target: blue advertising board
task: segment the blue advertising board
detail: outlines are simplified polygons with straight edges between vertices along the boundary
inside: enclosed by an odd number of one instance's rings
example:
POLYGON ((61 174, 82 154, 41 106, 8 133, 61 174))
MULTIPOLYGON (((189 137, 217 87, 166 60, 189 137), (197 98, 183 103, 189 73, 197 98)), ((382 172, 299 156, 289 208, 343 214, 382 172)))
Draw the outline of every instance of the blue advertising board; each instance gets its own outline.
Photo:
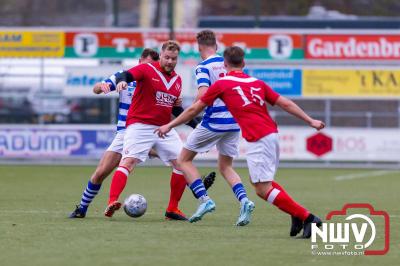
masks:
POLYGON ((78 157, 99 158, 111 142, 115 134, 114 127, 95 129, 81 129, 73 127, 56 128, 58 127, 46 127, 4 128, 0 128, 0 158, 57 158, 78 157))
POLYGON ((267 83, 273 90, 282 95, 287 96, 301 96, 302 73, 300 69, 280 69, 258 68, 246 68, 245 71, 248 74, 267 83))

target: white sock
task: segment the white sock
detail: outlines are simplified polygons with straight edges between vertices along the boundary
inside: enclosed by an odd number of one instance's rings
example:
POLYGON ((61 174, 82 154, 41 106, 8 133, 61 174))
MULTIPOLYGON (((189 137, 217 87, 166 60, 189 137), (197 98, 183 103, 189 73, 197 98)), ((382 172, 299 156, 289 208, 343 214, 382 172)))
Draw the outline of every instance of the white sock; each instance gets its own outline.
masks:
POLYGON ((211 198, 207 195, 204 195, 199 198, 200 203, 203 203, 209 200, 211 198))

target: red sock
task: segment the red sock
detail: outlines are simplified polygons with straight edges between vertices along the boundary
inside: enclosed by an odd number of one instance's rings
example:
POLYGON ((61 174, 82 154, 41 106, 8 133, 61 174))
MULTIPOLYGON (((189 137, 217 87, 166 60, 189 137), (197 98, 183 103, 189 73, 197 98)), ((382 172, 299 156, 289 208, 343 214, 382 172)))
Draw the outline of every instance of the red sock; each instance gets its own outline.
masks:
POLYGON ((282 191, 286 191, 277 183, 278 182, 272 181, 272 187, 275 188, 276 188, 282 191))
POLYGON ((173 171, 171 175, 170 186, 170 197, 169 204, 167 210, 172 211, 176 209, 183 194, 187 184, 183 174, 182 172, 175 169, 173 169, 173 171))
POLYGON ((272 183, 272 189, 266 194, 265 199, 267 201, 272 204, 276 206, 283 211, 289 214, 302 220, 303 221, 310 215, 309 211, 292 199, 287 193, 279 184, 274 181, 272 183))
POLYGON ((129 174, 129 170, 125 167, 123 166, 119 166, 115 172, 112 178, 110 189, 108 204, 113 203, 111 202, 117 201, 125 186, 126 186, 127 180, 129 174))

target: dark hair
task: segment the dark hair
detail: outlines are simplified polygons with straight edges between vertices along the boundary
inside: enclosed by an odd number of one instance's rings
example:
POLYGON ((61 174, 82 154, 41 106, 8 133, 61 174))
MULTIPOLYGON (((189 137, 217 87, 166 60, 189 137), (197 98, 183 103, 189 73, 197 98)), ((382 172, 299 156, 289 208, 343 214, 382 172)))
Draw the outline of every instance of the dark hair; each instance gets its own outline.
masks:
POLYGON ((233 46, 226 48, 223 54, 224 59, 227 64, 228 65, 232 67, 242 67, 244 62, 244 53, 243 49, 237 46, 233 46))
POLYGON ((154 50, 149 48, 146 48, 142 51, 141 58, 143 58, 143 59, 148 57, 149 55, 153 61, 157 61, 159 60, 159 56, 158 52, 154 50))
POLYGON ((178 42, 171 40, 167 40, 169 41, 164 42, 161 48, 162 51, 168 50, 171 51, 176 51, 180 52, 180 47, 178 43, 178 42))
POLYGON ((199 45, 211 46, 215 46, 217 44, 216 41, 216 37, 214 32, 210 30, 204 30, 197 33, 196 38, 199 45))

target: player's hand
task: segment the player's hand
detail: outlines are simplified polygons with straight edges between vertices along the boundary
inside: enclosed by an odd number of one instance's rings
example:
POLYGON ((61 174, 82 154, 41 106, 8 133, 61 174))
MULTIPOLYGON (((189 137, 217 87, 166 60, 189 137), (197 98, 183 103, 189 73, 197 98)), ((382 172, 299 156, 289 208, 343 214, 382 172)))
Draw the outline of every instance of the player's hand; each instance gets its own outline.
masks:
POLYGON ((168 125, 164 125, 160 127, 156 129, 155 129, 154 133, 159 134, 157 135, 161 138, 166 138, 164 137, 168 135, 167 134, 171 129, 168 125))
POLYGON ((181 106, 183 101, 182 98, 178 98, 174 103, 174 106, 181 106))
POLYGON ((314 128, 318 130, 320 130, 324 128, 325 127, 325 123, 319 120, 314 120, 314 119, 310 121, 309 125, 314 128))
POLYGON ((101 83, 100 87, 101 91, 105 94, 109 93, 111 89, 110 86, 110 84, 108 83, 101 83))
POLYGON ((116 89, 117 92, 121 92, 123 90, 127 89, 128 84, 126 83, 128 82, 122 81, 118 83, 116 89))

